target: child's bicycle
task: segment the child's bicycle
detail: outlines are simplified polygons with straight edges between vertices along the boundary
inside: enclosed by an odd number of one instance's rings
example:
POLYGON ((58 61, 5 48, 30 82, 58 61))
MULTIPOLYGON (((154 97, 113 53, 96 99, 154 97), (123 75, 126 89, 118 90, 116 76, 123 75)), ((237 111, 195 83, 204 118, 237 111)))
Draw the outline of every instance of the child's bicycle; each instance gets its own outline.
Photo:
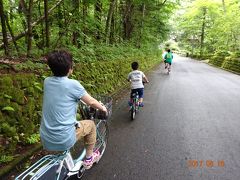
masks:
MULTIPOLYGON (((86 150, 82 147, 82 151, 75 159, 74 151, 75 145, 74 147, 59 154, 53 154, 47 155, 42 158, 18 176, 17 176, 15 180, 24 180, 28 179, 35 180, 53 180, 74 179, 79 179, 83 176, 85 169, 83 165, 83 161, 86 154, 86 150)), ((82 102, 80 102, 80 112, 84 120, 85 119, 89 119, 94 120, 96 125, 97 135, 97 139, 96 144, 94 150, 99 150, 101 154, 101 158, 105 151, 108 140, 109 133, 108 124, 107 120, 110 118, 112 111, 112 97, 100 96, 97 99, 103 103, 106 107, 108 111, 108 115, 107 116, 102 112, 94 109, 88 106, 82 102)))
POLYGON ((136 92, 132 94, 131 97, 130 108, 130 112, 131 120, 134 120, 137 112, 139 111, 139 96, 137 92, 136 92))

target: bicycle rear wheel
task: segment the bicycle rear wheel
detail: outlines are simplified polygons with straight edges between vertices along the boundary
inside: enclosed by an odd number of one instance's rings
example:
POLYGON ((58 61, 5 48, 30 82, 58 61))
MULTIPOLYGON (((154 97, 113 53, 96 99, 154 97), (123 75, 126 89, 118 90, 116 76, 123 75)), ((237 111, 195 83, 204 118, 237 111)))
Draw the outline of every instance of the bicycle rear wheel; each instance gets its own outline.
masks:
POLYGON ((136 111, 135 113, 135 108, 133 106, 131 109, 131 120, 134 120, 135 119, 136 111))
POLYGON ((97 137, 96 144, 94 149, 97 150, 99 150, 101 154, 101 158, 102 157, 104 153, 108 142, 109 132, 108 124, 106 120, 95 120, 98 121, 96 126, 97 130, 97 137))

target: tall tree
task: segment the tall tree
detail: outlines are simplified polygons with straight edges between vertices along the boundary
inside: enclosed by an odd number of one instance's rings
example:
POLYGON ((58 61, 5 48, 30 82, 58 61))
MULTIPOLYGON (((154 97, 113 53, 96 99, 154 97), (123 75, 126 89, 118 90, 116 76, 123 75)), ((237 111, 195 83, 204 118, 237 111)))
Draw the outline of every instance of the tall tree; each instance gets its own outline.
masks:
POLYGON ((27 24, 28 28, 27 35, 27 43, 28 41, 27 45, 28 43, 27 48, 27 56, 29 57, 31 55, 32 43, 32 14, 33 4, 33 0, 29 0, 28 12, 27 17, 27 24))
POLYGON ((145 3, 143 2, 141 6, 141 10, 142 16, 140 24, 140 28, 139 37, 137 41, 136 45, 139 49, 141 47, 142 33, 143 35, 144 24, 145 10, 145 3))
POLYGON ((224 13, 226 13, 226 9, 225 0, 222 0, 222 2, 224 13))
POLYGON ((9 22, 9 19, 7 13, 5 17, 6 17, 6 23, 9 31, 11 35, 11 37, 15 46, 17 52, 19 55, 19 50, 16 40, 15 42, 15 37, 9 22))
POLYGON ((88 4, 87 0, 83 0, 82 10, 83 24, 83 43, 86 44, 87 29, 87 22, 88 8, 88 4))
POLYGON ((111 0, 110 3, 109 7, 108 12, 106 23, 105 30, 105 39, 107 40, 105 40, 108 45, 110 35, 110 31, 112 20, 114 9, 115 5, 117 0, 111 0))
POLYGON ((203 54, 204 42, 205 35, 206 21, 206 17, 207 11, 206 7, 203 7, 203 11, 202 9, 203 13, 202 23, 201 34, 200 49, 200 56, 204 55, 203 54))
POLYGON ((72 13, 74 17, 74 21, 73 21, 74 23, 73 30, 74 28, 72 38, 73 45, 78 46, 76 47, 80 47, 80 43, 78 42, 79 36, 78 25, 79 27, 78 23, 79 25, 79 18, 76 18, 79 16, 80 2, 79 0, 75 0, 71 1, 73 2, 73 8, 72 13))
POLYGON ((122 37, 126 40, 130 40, 132 31, 133 31, 133 24, 132 19, 134 11, 134 5, 132 1, 133 0, 126 0, 125 8, 125 12, 123 21, 124 33, 124 37, 122 37))
POLYGON ((49 26, 48 11, 48 0, 44 0, 44 8, 45 22, 45 31, 46 43, 46 47, 49 48, 50 39, 49 36, 50 38, 49 30, 49 26))
POLYGON ((5 54, 7 55, 9 54, 8 45, 7 34, 7 30, 5 21, 5 17, 4 10, 3 2, 4 1, 0 0, 0 13, 1 19, 2 29, 3 39, 5 54))
POLYGON ((102 4, 101 0, 96 0, 95 5, 94 14, 96 25, 96 29, 95 38, 98 40, 102 39, 101 38, 101 29, 100 31, 101 27, 101 24, 102 20, 101 15, 102 17, 102 4))

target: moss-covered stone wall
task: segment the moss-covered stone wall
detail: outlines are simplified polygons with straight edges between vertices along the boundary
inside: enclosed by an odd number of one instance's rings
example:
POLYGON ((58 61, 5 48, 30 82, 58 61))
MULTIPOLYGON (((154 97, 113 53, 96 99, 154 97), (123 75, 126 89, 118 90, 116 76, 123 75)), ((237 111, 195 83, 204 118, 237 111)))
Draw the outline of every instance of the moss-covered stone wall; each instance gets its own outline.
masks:
POLYGON ((240 58, 232 57, 227 57, 215 56, 209 60, 209 63, 222 68, 228 70, 235 72, 240 73, 240 58))
POLYGON ((215 56, 217 55, 214 56, 209 59, 209 63, 219 67, 221 67, 223 63, 224 59, 224 57, 220 56, 215 56))
POLYGON ((240 58, 234 58, 229 57, 225 58, 225 59, 222 65, 222 68, 230 70, 235 72, 240 73, 240 58))
MULTIPOLYGON (((50 70, 46 71, 47 68, 45 64, 44 66, 39 68, 40 75, 35 73, 27 72, 29 73, 0 74, 0 140, 1 144, 0 151, 0 162, 9 162, 15 158, 16 151, 16 147, 35 143, 39 141, 39 128, 41 116, 42 98, 42 86, 44 78, 48 75, 50 70)), ((110 94, 115 92, 124 86, 128 82, 126 81, 127 75, 131 70, 131 62, 137 60, 141 66, 138 68, 144 71, 148 70, 161 61, 160 59, 155 57, 150 57, 146 58, 142 57, 143 58, 132 58, 120 60, 108 61, 95 61, 87 63, 80 63, 75 65, 73 74, 71 78, 78 79, 90 94, 110 94)), ((32 72, 36 72, 35 68, 32 72)))
POLYGON ((16 150, 16 145, 23 145, 35 143, 37 141, 39 141, 39 135, 36 135, 37 131, 39 127, 39 121, 41 113, 42 95, 42 78, 34 74, 30 73, 19 73, 17 74, 6 74, 0 75, 0 133, 1 145, 0 149, 1 157, 1 162, 10 161, 16 150))

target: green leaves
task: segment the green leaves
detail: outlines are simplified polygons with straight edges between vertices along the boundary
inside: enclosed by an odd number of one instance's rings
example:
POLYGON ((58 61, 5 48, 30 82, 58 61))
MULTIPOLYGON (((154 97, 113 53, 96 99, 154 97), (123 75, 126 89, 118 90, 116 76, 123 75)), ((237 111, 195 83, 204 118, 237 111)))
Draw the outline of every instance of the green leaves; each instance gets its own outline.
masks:
POLYGON ((13 156, 5 155, 1 155, 0 158, 0 163, 4 163, 11 162, 13 160, 13 156))
POLYGON ((12 96, 10 96, 6 94, 3 95, 5 96, 2 96, 8 99, 12 99, 12 96))
POLYGON ((41 92, 43 92, 42 88, 40 83, 36 82, 34 82, 33 86, 34 84, 34 88, 35 88, 41 92))
POLYGON ((231 51, 235 51, 240 48, 240 34, 239 30, 240 26, 240 18, 239 20, 240 13, 239 9, 240 3, 239 1, 232 0, 224 1, 214 1, 210 0, 204 1, 200 0, 196 0, 190 2, 185 4, 178 13, 176 19, 176 32, 178 41, 180 41, 180 45, 194 54, 200 52, 201 47, 205 54, 209 53, 212 54, 216 51, 223 50, 231 51), (203 31, 203 23, 205 23, 204 26, 204 34, 203 31), (206 14, 204 15, 204 10, 206 10, 206 14), (203 39, 203 44, 200 43, 203 39))
POLYGON ((26 142, 29 144, 33 144, 39 142, 40 140, 40 134, 38 133, 34 133, 36 134, 32 134, 29 138, 28 136, 26 142))
POLYGON ((15 111, 13 107, 9 106, 5 106, 7 107, 3 107, 2 110, 3 111, 15 111))

